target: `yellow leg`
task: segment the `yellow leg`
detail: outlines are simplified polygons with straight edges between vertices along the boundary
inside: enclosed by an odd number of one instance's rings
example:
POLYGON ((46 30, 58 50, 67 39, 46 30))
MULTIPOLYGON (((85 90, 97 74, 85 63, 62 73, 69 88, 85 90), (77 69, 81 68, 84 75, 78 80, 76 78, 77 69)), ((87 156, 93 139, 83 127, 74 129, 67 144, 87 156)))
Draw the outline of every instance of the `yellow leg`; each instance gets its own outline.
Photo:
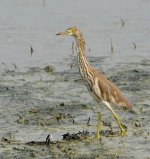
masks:
POLYGON ((100 139, 100 128, 101 116, 100 112, 98 112, 98 121, 97 128, 96 137, 99 141, 100 139))
POLYGON ((127 135, 123 127, 122 126, 118 116, 116 113, 113 113, 114 117, 116 120, 118 124, 121 131, 121 136, 123 136, 127 135))
POLYGON ((102 101, 102 102, 104 105, 106 107, 111 111, 114 116, 114 117, 116 120, 121 131, 121 136, 123 136, 127 135, 123 127, 122 126, 118 116, 112 108, 110 104, 111 103, 105 102, 107 101, 102 101))

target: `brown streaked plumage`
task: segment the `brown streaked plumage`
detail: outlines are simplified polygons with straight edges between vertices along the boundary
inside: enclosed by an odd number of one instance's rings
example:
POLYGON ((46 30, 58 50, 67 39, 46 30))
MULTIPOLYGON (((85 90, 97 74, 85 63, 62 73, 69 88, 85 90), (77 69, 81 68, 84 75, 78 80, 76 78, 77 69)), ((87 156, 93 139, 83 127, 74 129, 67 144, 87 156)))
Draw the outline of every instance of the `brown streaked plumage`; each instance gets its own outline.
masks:
POLYGON ((105 75, 104 75, 100 72, 96 70, 96 69, 92 67, 92 69, 91 67, 93 74, 94 72, 94 79, 98 78, 96 79, 98 79, 97 83, 98 81, 98 86, 101 93, 101 96, 99 96, 96 92, 95 94, 100 98, 102 98, 102 100, 105 100, 113 104, 118 105, 125 108, 132 109, 133 107, 133 105, 126 99, 118 88, 111 82, 107 79, 105 75))
MULTIPOLYGON (((70 27, 72 28, 68 28, 65 32, 59 33, 56 35, 70 35, 74 37, 76 42, 77 48, 77 55, 79 71, 84 82, 93 98, 98 102, 102 102, 104 106, 108 108, 111 111, 119 126, 121 131, 121 135, 125 135, 126 134, 124 128, 123 128, 118 116, 115 112, 111 106, 111 104, 114 104, 125 108, 132 109, 133 107, 131 103, 123 96, 121 92, 112 82, 107 79, 105 75, 104 75, 93 67, 89 65, 85 55, 85 42, 81 32, 80 31, 80 30, 75 27, 70 27)), ((96 135, 99 140, 100 137, 99 131, 100 129, 100 112, 98 112, 98 122, 97 131, 96 135)))

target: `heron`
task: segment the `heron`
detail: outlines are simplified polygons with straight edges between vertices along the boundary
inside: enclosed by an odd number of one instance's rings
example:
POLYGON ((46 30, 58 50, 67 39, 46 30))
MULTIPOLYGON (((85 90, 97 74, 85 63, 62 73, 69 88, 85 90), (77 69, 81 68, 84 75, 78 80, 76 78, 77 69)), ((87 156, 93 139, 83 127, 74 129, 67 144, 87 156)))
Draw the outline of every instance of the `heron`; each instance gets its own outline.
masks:
MULTIPOLYGON (((119 107, 127 109, 131 109, 133 108, 133 104, 126 99, 122 93, 117 87, 115 84, 113 84, 110 80, 109 81, 105 75, 89 64, 89 63, 86 57, 85 50, 85 41, 83 36, 80 30, 76 27, 69 27, 68 29, 63 32, 61 32, 55 35, 69 35, 73 37, 75 39, 77 51, 77 61, 80 74, 89 92, 93 98, 98 104, 102 103, 106 108, 110 110, 114 117, 120 129, 120 135, 123 136, 127 135, 127 134, 117 114, 114 110, 112 106, 115 105, 119 106, 119 107)), ((100 125, 101 115, 99 110, 98 113, 98 121, 96 135, 96 137, 99 141, 100 137, 100 125)))

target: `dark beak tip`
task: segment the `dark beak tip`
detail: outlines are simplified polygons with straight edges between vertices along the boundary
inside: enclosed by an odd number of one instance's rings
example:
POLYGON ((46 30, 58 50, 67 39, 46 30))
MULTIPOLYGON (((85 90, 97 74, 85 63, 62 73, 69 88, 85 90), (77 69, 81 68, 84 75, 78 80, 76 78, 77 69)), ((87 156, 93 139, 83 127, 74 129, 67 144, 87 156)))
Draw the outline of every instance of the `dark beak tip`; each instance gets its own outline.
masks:
POLYGON ((58 35, 60 35, 60 33, 55 34, 58 35))

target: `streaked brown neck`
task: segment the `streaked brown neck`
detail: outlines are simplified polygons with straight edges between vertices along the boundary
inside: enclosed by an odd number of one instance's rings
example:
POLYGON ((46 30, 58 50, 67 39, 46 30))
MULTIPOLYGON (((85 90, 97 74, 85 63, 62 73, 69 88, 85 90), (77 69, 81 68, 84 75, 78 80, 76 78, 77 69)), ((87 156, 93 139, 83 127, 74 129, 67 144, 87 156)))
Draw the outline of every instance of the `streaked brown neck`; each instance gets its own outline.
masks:
POLYGON ((78 59, 79 69, 83 69, 81 70, 86 69, 88 68, 88 62, 85 55, 85 41, 81 32, 79 30, 78 34, 77 34, 74 36, 76 41, 77 49, 77 55, 78 59))
POLYGON ((85 51, 85 42, 81 32, 80 31, 74 36, 76 41, 77 47, 77 55, 78 61, 79 71, 84 81, 89 81, 85 83, 87 84, 86 85, 88 84, 89 86, 89 83, 93 82, 93 77, 92 79, 93 74, 90 68, 90 64, 89 66, 88 62, 86 58, 85 51))

